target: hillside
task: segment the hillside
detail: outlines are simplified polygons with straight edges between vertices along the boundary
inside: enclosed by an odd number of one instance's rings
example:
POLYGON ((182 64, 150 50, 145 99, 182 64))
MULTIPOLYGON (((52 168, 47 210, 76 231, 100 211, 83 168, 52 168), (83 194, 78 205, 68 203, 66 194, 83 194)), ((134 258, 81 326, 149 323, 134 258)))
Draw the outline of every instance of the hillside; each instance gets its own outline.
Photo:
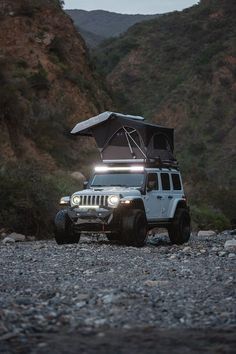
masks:
POLYGON ((93 71, 84 41, 75 29, 69 16, 65 14, 57 0, 10 0, 4 0, 0 5, 0 127, 1 131, 0 148, 0 228, 4 225, 26 232, 33 232, 48 222, 49 215, 55 209, 55 203, 62 193, 69 193, 71 189, 78 189, 78 181, 70 179, 66 171, 84 170, 91 159, 91 153, 93 149, 85 140, 82 144, 69 136, 69 130, 80 120, 110 108, 111 104, 110 99, 100 83, 99 78, 93 71))
POLYGON ((107 11, 99 10, 90 11, 80 10, 66 10, 67 14, 73 19, 75 25, 81 32, 89 47, 95 47, 104 40, 111 37, 116 37, 125 32, 132 26, 137 23, 148 20, 153 19, 159 15, 130 15, 115 13, 107 11))
POLYGON ((198 5, 181 12, 176 12, 162 16, 157 19, 133 26, 129 31, 119 38, 108 41, 95 52, 95 58, 99 71, 106 75, 109 84, 114 93, 120 111, 127 112, 131 114, 142 114, 152 121, 176 128, 176 152, 185 176, 190 196, 196 206, 200 205, 204 208, 210 205, 213 211, 221 209, 229 218, 234 218, 235 211, 236 167, 235 152, 236 130, 235 123, 236 107, 236 3, 232 0, 204 0, 198 5))

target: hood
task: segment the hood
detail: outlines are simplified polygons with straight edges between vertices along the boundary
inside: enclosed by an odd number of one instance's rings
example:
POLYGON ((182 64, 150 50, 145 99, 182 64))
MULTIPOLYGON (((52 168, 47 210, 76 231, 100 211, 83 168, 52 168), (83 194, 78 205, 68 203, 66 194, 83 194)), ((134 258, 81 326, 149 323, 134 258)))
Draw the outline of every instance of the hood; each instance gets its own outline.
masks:
POLYGON ((93 189, 88 189, 76 192, 72 195, 118 195, 123 197, 128 196, 141 196, 141 192, 138 189, 134 188, 115 187, 108 187, 101 190, 93 189))

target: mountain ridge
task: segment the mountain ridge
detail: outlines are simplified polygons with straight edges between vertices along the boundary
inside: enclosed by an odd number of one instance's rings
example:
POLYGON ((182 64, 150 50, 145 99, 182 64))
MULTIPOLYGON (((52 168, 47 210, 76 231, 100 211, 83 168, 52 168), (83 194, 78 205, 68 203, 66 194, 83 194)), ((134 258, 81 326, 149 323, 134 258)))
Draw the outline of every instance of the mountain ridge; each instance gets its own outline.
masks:
POLYGON ((123 14, 102 10, 94 10, 92 11, 80 10, 64 10, 72 19, 76 27, 81 30, 87 43, 91 47, 95 47, 104 40, 111 37, 116 37, 125 32, 129 28, 138 22, 149 20, 158 16, 158 14, 150 15, 135 14, 133 15, 127 14, 123 14), (91 35, 98 36, 97 41, 95 42, 90 40, 91 35), (88 34, 85 33, 88 32, 88 34))

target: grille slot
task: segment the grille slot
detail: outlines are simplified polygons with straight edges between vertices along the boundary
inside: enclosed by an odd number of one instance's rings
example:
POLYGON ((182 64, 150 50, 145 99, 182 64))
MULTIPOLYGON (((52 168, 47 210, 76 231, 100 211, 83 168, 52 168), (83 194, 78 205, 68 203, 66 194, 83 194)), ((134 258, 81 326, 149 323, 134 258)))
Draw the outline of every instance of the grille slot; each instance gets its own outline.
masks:
POLYGON ((85 206, 83 205, 93 206, 97 205, 102 206, 108 206, 108 196, 104 195, 82 195, 81 197, 81 201, 80 205, 85 206))

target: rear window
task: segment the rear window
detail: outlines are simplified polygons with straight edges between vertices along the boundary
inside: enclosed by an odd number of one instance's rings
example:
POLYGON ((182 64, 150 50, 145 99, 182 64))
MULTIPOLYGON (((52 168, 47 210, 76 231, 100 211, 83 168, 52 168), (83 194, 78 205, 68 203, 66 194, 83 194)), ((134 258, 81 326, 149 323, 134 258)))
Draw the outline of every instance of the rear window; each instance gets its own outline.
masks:
POLYGON ((167 173, 161 173, 161 177, 162 187, 163 190, 170 190, 170 181, 169 174, 167 173))
POLYGON ((179 174, 171 174, 173 186, 174 191, 175 190, 181 190, 182 188, 179 174))

